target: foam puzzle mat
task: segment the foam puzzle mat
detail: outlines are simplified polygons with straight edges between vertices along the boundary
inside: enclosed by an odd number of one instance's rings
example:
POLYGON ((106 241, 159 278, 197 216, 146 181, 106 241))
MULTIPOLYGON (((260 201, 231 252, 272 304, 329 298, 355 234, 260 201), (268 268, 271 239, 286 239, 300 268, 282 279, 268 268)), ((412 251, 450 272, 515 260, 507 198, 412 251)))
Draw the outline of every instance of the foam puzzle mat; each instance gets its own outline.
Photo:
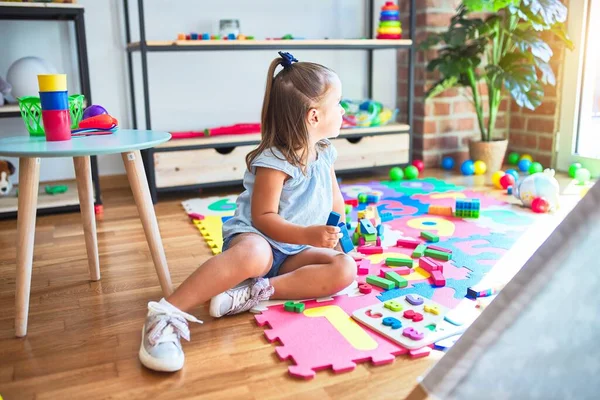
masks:
MULTIPOLYGON (((393 218, 385 223, 382 244, 383 254, 365 255, 363 260, 356 262, 368 270, 370 275, 379 275, 381 271, 395 270, 384 264, 387 257, 411 259, 412 249, 397 247, 395 242, 400 238, 418 238, 421 231, 427 231, 440 237, 437 246, 452 250, 452 259, 443 263, 443 273, 447 285, 435 288, 429 281, 429 274, 415 263, 408 274, 402 276, 409 282, 405 288, 386 290, 377 288, 365 296, 357 292, 342 295, 325 302, 312 300, 304 301, 306 308, 302 314, 286 312, 281 304, 270 307, 255 317, 259 325, 269 325, 271 329, 264 332, 269 341, 279 340, 282 345, 275 350, 281 359, 290 359, 296 364, 289 366, 290 374, 304 378, 313 378, 315 371, 327 368, 340 372, 353 369, 357 362, 370 361, 376 365, 391 362, 395 356, 402 354, 418 357, 429 355, 429 348, 410 351, 352 320, 353 312, 378 302, 383 302, 411 294, 432 300, 450 310, 455 308, 465 297, 468 288, 477 284, 483 277, 512 246, 535 220, 530 211, 516 207, 482 192, 472 191, 435 178, 393 181, 374 181, 356 184, 340 184, 345 200, 356 199, 359 193, 374 193, 380 196, 377 211, 390 213, 393 218), (454 206, 457 199, 480 199, 481 211, 479 218, 462 218, 426 214, 430 205, 454 206), (316 348, 330 349, 316 352, 316 348)), ((204 219, 194 222, 214 254, 220 252, 223 240, 220 231, 223 219, 234 214, 236 195, 189 200, 182 203, 186 212, 204 215, 204 219)), ((348 219, 356 224, 357 212, 366 208, 367 204, 358 204, 349 215, 348 219)), ((358 275, 359 284, 365 281, 366 275, 358 275)))

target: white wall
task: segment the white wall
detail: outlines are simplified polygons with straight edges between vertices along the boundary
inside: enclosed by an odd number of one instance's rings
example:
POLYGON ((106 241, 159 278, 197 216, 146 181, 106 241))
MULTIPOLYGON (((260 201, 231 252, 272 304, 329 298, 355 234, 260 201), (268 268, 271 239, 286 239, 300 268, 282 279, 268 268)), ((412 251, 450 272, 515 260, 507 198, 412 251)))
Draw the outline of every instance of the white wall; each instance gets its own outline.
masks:
MULTIPOLYGON (((276 51, 227 51, 150 53, 148 58, 152 122, 152 129, 169 130, 195 130, 241 122, 258 122, 268 64, 277 55, 276 51)), ((366 13, 364 0, 310 0, 298 1, 255 0, 251 2, 240 0, 229 0, 225 3, 202 0, 145 0, 146 40, 168 40, 176 38, 177 32, 218 32, 218 21, 222 18, 239 18, 242 33, 260 38, 281 36, 287 33, 306 38, 350 38, 364 36, 366 13)), ((78 0, 84 6, 93 102, 105 106, 120 122, 121 127, 131 127, 123 9, 122 0, 78 0)), ((35 55, 50 61, 60 71, 69 74, 69 92, 78 91, 74 30, 68 22, 26 22, 0 21, 0 73, 4 78, 11 63, 22 56, 35 55)), ((367 95, 366 52, 333 50, 301 50, 292 52, 298 59, 323 63, 338 72, 344 85, 344 97, 363 98, 367 95)), ((375 53, 374 83, 374 97, 390 106, 395 106, 396 71, 394 50, 380 50, 375 53)), ((41 181, 75 177, 70 159, 42 160, 41 181)), ((119 156, 101 156, 99 162, 101 175, 125 173, 119 156)), ((27 133, 20 118, 0 119, 0 137, 27 133)), ((139 127, 144 127, 139 54, 134 52, 139 127)), ((130 0, 133 40, 138 40, 137 2, 130 0)), ((385 1, 374 1, 377 11, 385 1)))

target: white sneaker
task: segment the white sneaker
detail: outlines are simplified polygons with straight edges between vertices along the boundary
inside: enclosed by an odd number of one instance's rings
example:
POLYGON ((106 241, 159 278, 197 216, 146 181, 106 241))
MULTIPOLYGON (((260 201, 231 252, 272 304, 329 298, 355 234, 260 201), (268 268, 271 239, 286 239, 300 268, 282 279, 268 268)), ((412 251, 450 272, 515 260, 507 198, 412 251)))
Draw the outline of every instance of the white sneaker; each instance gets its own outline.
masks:
POLYGON ((164 299, 159 302, 148 302, 148 312, 142 333, 142 340, 139 352, 139 357, 142 364, 148 368, 157 371, 162 371, 171 372, 180 370, 184 366, 185 357, 181 346, 180 338, 190 341, 190 334, 188 322, 202 323, 202 321, 189 314, 182 312, 164 299))
POLYGON ((209 312, 211 316, 217 318, 226 315, 231 315, 243 312, 250 309, 260 302, 267 300, 273 295, 274 289, 270 284, 268 279, 264 278, 258 278, 252 280, 248 283, 228 290, 212 298, 211 300, 209 312))

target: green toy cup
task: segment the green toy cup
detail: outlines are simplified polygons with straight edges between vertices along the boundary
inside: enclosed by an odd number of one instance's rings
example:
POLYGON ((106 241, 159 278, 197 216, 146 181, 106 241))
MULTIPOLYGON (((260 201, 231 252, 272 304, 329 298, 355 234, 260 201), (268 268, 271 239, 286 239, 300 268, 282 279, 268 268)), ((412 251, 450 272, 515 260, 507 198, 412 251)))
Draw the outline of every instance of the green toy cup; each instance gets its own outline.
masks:
MULTIPOLYGON (((21 116, 28 131, 31 136, 45 136, 45 132, 43 127, 41 101, 39 97, 33 96, 27 96, 18 99, 21 116)), ((84 109, 84 95, 79 94, 69 95, 69 110, 71 122, 71 129, 77 129, 82 118, 84 109)))

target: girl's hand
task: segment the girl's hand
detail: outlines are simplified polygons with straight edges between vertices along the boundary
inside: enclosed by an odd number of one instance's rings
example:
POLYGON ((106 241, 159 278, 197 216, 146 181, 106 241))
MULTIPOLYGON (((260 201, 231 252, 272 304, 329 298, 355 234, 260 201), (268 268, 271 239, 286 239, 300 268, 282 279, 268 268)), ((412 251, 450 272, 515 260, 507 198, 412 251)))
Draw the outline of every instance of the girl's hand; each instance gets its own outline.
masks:
POLYGON ((305 243, 314 247, 330 248, 334 248, 337 244, 341 235, 340 228, 336 226, 320 225, 305 227, 303 232, 305 240, 304 241, 305 243))

